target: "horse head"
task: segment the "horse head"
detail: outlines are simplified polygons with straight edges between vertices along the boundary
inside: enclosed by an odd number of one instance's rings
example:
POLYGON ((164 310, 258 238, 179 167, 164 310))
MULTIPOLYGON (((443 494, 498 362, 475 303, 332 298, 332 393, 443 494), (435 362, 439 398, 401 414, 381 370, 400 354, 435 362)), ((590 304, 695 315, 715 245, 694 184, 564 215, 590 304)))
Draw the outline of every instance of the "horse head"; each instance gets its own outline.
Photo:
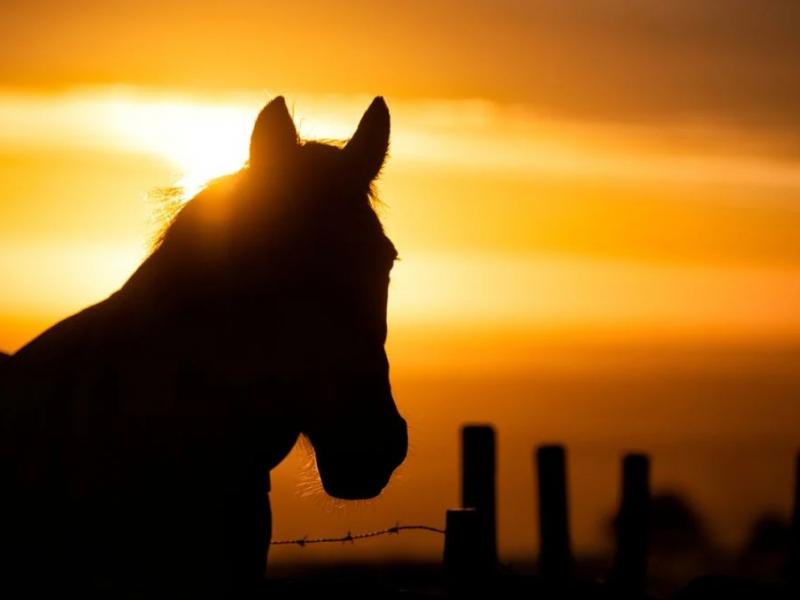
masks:
POLYGON ((171 277, 190 279, 191 302, 207 307, 201 311, 219 320, 220 306, 230 307, 218 328, 236 330, 236 345, 251 348, 236 359, 239 364, 258 356, 256 370, 286 382, 283 411, 312 442, 323 487, 332 496, 347 499, 369 498, 379 494, 407 452, 407 429, 394 403, 385 348, 389 273, 398 253, 384 232, 374 208, 373 182, 381 169, 388 151, 390 124, 388 108, 382 98, 376 98, 364 114, 353 137, 344 145, 301 140, 282 96, 268 103, 258 116, 251 137, 249 164, 239 173, 210 186, 182 209, 163 237, 161 249, 168 258, 170 245, 179 245, 171 277))

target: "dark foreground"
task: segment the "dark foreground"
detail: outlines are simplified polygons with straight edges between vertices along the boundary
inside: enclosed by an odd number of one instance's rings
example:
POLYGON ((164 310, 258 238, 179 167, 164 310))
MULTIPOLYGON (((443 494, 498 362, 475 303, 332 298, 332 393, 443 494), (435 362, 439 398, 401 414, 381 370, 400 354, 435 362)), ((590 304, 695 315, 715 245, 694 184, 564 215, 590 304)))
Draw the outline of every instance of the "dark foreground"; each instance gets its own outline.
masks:
POLYGON ((687 600, 705 598, 780 600, 800 597, 800 590, 781 580, 770 581, 731 576, 709 575, 694 579, 680 586, 665 586, 663 582, 650 585, 645 593, 625 589, 591 575, 592 565, 584 566, 585 573, 566 583, 549 583, 534 574, 518 572, 513 568, 502 567, 493 575, 463 574, 459 577, 448 576, 438 564, 401 564, 397 565, 349 565, 283 568, 269 579, 264 592, 270 598, 324 597, 353 599, 370 598, 506 598, 568 598, 605 599, 628 598, 673 598, 677 600, 687 600), (673 587, 673 591, 667 592, 665 587, 673 587))

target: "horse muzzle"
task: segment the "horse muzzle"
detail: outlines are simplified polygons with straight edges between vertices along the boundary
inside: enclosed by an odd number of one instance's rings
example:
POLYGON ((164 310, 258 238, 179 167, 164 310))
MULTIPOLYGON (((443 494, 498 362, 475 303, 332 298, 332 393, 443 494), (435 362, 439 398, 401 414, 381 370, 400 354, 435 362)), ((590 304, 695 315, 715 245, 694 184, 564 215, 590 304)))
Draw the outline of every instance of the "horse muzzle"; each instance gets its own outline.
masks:
POLYGON ((348 434, 340 431, 335 441, 327 436, 321 439, 310 438, 315 449, 317 466, 324 490, 332 497, 348 500, 369 499, 378 496, 387 485, 395 469, 406 459, 408 441, 406 421, 397 415, 389 422, 380 427, 373 426, 366 435, 362 432, 348 434))

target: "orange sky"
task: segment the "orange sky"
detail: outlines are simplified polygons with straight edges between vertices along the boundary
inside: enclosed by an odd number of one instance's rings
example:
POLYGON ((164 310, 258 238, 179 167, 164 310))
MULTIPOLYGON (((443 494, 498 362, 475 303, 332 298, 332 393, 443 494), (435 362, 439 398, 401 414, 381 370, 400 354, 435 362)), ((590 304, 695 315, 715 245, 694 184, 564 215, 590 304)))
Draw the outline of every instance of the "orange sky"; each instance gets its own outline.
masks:
POLYGON ((375 93, 421 97, 480 97, 533 104, 549 112, 625 119, 710 117, 784 129, 792 123, 796 151, 798 117, 795 108, 800 77, 790 58, 800 51, 796 30, 800 9, 795 3, 782 0, 748 1, 682 0, 666 3, 656 0, 585 0, 581 2, 498 0, 376 2, 372 0, 273 2, 233 0, 223 3, 199 0, 189 7, 180 0, 117 0, 111 4, 98 0, 19 2, 3 2, 0 23, 0 79, 10 84, 48 87, 117 82, 173 87, 262 88, 316 92, 375 93))
MULTIPOLYGON (((406 475, 409 486, 390 493, 387 506, 400 510, 434 472, 413 470, 445 447, 454 462, 456 424, 465 419, 493 419, 510 429, 511 446, 521 448, 523 435, 553 435, 584 444, 581 476, 593 481, 595 445, 609 443, 598 431, 607 426, 632 445, 656 439, 671 427, 645 423, 649 406, 613 427, 603 405, 582 404, 597 385, 552 390, 531 376, 598 371, 650 372, 654 364, 719 365, 697 347, 751 348, 730 368, 739 374, 755 368, 784 372, 796 355, 754 349, 796 343, 800 330, 800 89, 800 4, 780 1, 647 0, 404 2, 208 2, 83 0, 75 2, 4 2, 0 8, 0 334, 0 349, 13 352, 50 324, 114 291, 137 266, 158 226, 153 190, 178 183, 194 190, 207 178, 235 169, 244 161, 249 129, 258 110, 274 93, 286 94, 304 136, 347 138, 373 95, 386 95, 394 122, 391 156, 379 185, 385 227, 401 253, 391 287, 389 343, 395 381, 422 436, 406 475), (544 385, 544 404, 529 409, 530 427, 514 430, 518 397, 537 397, 544 385), (440 379, 468 372, 483 378, 479 385, 447 388, 440 379), (557 414, 562 402, 587 422, 576 429, 557 414), (477 394, 497 394, 497 415, 482 409, 477 394), (510 373, 516 383, 488 384, 497 372, 510 373), (641 343, 672 348, 641 353, 630 349, 641 343)), ((660 474, 665 482, 694 485, 719 465, 710 458, 705 472, 678 451, 660 474)), ((750 423, 769 431, 769 412, 746 409, 732 419, 726 438, 744 444, 750 423)), ((649 395, 649 381, 621 391, 603 379, 600 392, 637 400, 649 395)), ((787 392, 796 382, 766 398, 785 425, 787 392)), ((715 431, 728 408, 706 408, 698 422, 715 431)), ((752 383, 717 395, 742 393, 741 407, 760 395, 761 383, 752 383)), ((698 493, 709 507, 734 488, 721 485, 698 493)), ((592 517, 583 515, 581 540, 596 536, 592 517)), ((526 547, 510 520, 506 520, 510 546, 526 547)), ((420 519, 440 514, 442 505, 421 503, 420 519)), ((278 532, 301 535, 304 521, 298 517, 278 532)), ((314 524, 347 529, 354 521, 325 521, 319 513, 314 524)), ((294 502, 285 495, 277 498, 285 518, 294 502)), ((529 469, 519 458, 503 477, 529 469)), ((687 414, 663 413, 666 424, 687 414)), ((373 526, 386 520, 378 507, 373 526)), ((453 481, 445 501, 454 503, 453 481)))
MULTIPOLYGON (((391 316, 395 328, 432 326, 529 331, 577 328, 646 336, 708 333, 711 337, 786 337, 800 332, 800 245, 797 241, 800 163, 783 154, 758 150, 765 141, 736 127, 568 120, 542 116, 528 106, 483 100, 390 99, 395 124, 391 160, 380 183, 383 221, 402 254, 393 278, 391 316)), ((7 89, 0 96, 0 206, 0 283, 0 346, 13 351, 47 324, 112 292, 133 271, 157 228, 158 205, 148 193, 176 182, 194 190, 209 178, 235 169, 244 161, 251 119, 270 92, 238 91, 208 93, 107 86, 55 91, 7 89)), ((297 93, 291 99, 303 135, 346 138, 368 99, 364 96, 297 93)))

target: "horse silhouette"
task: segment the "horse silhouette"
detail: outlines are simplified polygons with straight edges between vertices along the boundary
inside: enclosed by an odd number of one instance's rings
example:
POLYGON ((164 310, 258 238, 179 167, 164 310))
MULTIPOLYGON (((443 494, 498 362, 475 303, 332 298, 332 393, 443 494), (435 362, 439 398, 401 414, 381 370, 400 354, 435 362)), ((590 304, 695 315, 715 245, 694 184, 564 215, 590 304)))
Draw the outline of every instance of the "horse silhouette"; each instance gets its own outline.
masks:
POLYGON ((407 429, 392 399, 385 348, 389 272, 397 255, 373 208, 373 183, 385 160, 389 144, 390 116, 383 98, 376 98, 363 116, 353 137, 343 146, 300 140, 283 98, 277 96, 259 113, 252 132, 248 164, 241 171, 212 182, 177 213, 150 255, 117 293, 56 325, 16 353, 0 360, 0 586, 26 590, 32 595, 52 589, 141 589, 148 594, 217 594, 248 589, 263 577, 270 534, 269 471, 285 457, 301 433, 311 441, 324 491, 341 499, 362 499, 378 496, 407 452, 407 429))

